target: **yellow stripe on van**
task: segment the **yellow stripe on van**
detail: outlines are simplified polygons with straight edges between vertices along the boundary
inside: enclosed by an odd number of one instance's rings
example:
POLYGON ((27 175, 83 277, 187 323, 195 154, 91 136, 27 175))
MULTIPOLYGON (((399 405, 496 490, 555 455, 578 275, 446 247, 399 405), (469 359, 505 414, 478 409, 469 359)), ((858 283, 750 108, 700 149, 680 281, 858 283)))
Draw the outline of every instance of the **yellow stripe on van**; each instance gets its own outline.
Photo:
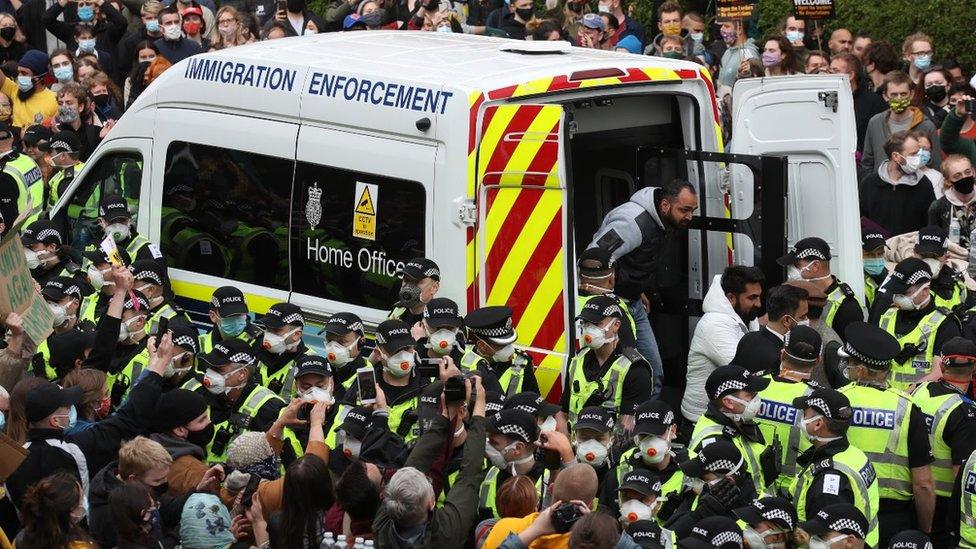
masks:
MULTIPOLYGON (((535 374, 540 390, 540 395, 549 395, 553 387, 561 373, 564 359, 561 355, 555 354, 546 354, 537 367, 535 374)), ((564 348, 565 344, 565 334, 558 340, 556 348, 564 348)))
MULTIPOLYGON (((179 296, 209 304, 214 292, 218 286, 214 286, 175 279, 171 279, 171 286, 174 293, 179 296)), ((244 293, 245 300, 251 313, 262 314, 267 312, 270 307, 281 301, 256 294, 244 293)))
MULTIPOLYGON (((545 232, 544 228, 548 227, 560 210, 562 205, 562 193, 555 191, 544 191, 540 189, 542 195, 529 217, 530 221, 525 224, 508 253, 503 265, 499 270, 493 286, 486 302, 490 304, 505 304, 512 292, 521 274, 540 242, 545 232)), ((505 194, 517 195, 520 191, 516 189, 501 189, 498 195, 505 194)), ((486 245, 486 258, 492 248, 486 245)))
POLYGON ((646 67, 641 69, 651 80, 658 81, 679 80, 680 76, 673 69, 658 67, 646 67))
POLYGON ((547 92, 554 78, 552 77, 548 77, 520 84, 516 88, 511 97, 521 97, 529 95, 539 94, 547 92))
POLYGON ((518 113, 519 109, 518 106, 497 106, 487 128, 482 132, 481 139, 478 149, 478 173, 483 175, 488 164, 492 158, 495 150, 502 139, 505 131, 511 121, 518 113))
POLYGON ((494 189, 494 199, 487 211, 485 221, 485 227, 484 236, 485 240, 484 253, 481 259, 483 261, 487 258, 508 214, 514 205, 519 196, 519 189, 503 188, 505 189, 494 189))
MULTIPOLYGON (((520 340, 530 345, 535 341, 536 337, 552 307, 563 291, 563 284, 565 279, 564 264, 564 251, 560 250, 549 267, 532 296, 516 328, 520 340)), ((561 349, 558 345, 555 349, 561 349)))
MULTIPOLYGON (((529 167, 536 157, 543 144, 548 140, 550 133, 562 116, 562 108, 542 108, 527 129, 505 168, 505 173, 510 172, 517 175, 517 180, 510 183, 521 184, 524 178, 523 174, 528 171, 529 167)), ((549 186, 557 175, 558 162, 551 169, 549 177, 547 177, 546 186, 549 186)), ((500 182, 506 183, 504 174, 500 182)), ((558 186, 557 180, 554 186, 558 186)))

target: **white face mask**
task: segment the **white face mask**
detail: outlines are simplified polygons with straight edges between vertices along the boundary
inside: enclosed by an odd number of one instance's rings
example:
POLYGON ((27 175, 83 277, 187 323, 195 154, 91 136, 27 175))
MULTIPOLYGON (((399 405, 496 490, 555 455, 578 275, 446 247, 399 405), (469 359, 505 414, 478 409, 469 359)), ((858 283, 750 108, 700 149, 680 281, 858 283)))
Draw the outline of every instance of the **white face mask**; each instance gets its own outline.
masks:
POLYGON ((130 236, 130 228, 128 224, 122 223, 113 223, 105 227, 104 231, 106 235, 111 235, 116 242, 121 242, 127 240, 130 236))
POLYGON ((809 278, 805 278, 803 274, 811 269, 814 263, 819 260, 809 261, 809 263, 801 269, 793 265, 789 265, 787 273, 787 280, 801 280, 816 281, 828 278, 831 275, 809 278))
POLYGON ((589 464, 595 467, 601 467, 606 461, 609 453, 609 449, 605 444, 598 440, 594 439, 590 439, 582 442, 577 446, 576 453, 577 458, 580 462, 589 464))
POLYGON ((278 335, 269 331, 264 333, 262 345, 264 349, 273 354, 280 355, 297 346, 298 340, 288 344, 286 340, 294 334, 298 332, 301 328, 297 327, 282 335, 278 335))
POLYGON ((668 454, 670 449, 670 444, 669 440, 660 437, 652 436, 644 436, 639 438, 636 442, 639 449, 642 460, 649 465, 662 462, 668 454))
POLYGON ((595 350, 600 348, 616 339, 616 336, 608 337, 605 329, 598 325, 586 323, 583 328, 582 339, 585 346, 595 350))
POLYGON ((165 38, 171 40, 175 40, 179 39, 182 35, 182 30, 179 24, 173 24, 163 28, 163 33, 165 38))
POLYGON ((823 540, 820 536, 811 536, 808 543, 810 549, 827 549, 833 545, 845 539, 850 536, 848 534, 844 534, 828 541, 823 540))
POLYGON ((931 258, 926 258, 922 260, 929 266, 932 273, 932 278, 934 279, 938 277, 943 267, 943 263, 939 259, 931 258))
POLYGON ((515 348, 513 344, 508 344, 494 353, 492 356, 492 360, 496 362, 502 362, 500 363, 510 362, 515 353, 515 348))
POLYGON ((308 402, 321 402, 330 403, 334 401, 330 390, 325 388, 315 386, 310 388, 302 394, 302 398, 308 402))
POLYGON ((226 383, 228 378, 247 366, 241 366, 224 375, 212 369, 207 369, 204 378, 203 384, 208 391, 215 395, 226 394, 235 389, 242 387, 244 383, 234 386, 227 386, 226 383))
POLYGON ((25 248, 25 258, 28 268, 32 270, 37 268, 39 266, 40 262, 38 257, 38 253, 29 248, 25 248))
POLYGON ((730 414, 734 420, 743 421, 750 421, 754 419, 758 413, 761 407, 761 400, 757 395, 748 401, 743 400, 729 394, 729 398, 736 402, 744 405, 744 409, 741 413, 735 414, 730 414))
POLYGON ((131 318, 127 321, 123 321, 120 325, 120 331, 118 341, 122 342, 129 338, 133 335, 138 332, 138 330, 134 330, 130 327, 141 319, 145 319, 145 316, 140 315, 131 318))
POLYGON ((910 295, 899 294, 893 295, 892 300, 894 304, 899 310, 909 311, 922 308, 928 304, 928 302, 931 298, 927 298, 925 302, 921 304, 917 304, 915 300, 920 293, 929 291, 929 285, 925 284, 910 295))
POLYGON ((453 349, 456 342, 456 335, 455 331, 449 328, 443 328, 435 331, 429 335, 427 347, 432 352, 439 355, 448 355, 453 349))
POLYGON ((609 4, 603 3, 599 3, 598 6, 598 13, 611 13, 611 8, 609 4))
POLYGON ((918 171, 918 170, 922 165, 921 158, 918 154, 914 154, 916 155, 904 156, 905 163, 900 165, 902 171, 908 174, 912 174, 918 171))
POLYGON ((414 353, 409 350, 404 349, 392 355, 388 356, 384 359, 384 368, 392 376, 396 378, 401 378, 410 374, 414 363, 414 353))
POLYGON ((328 341, 325 347, 327 358, 329 362, 338 366, 342 366, 352 361, 351 350, 358 342, 361 339, 357 337, 349 346, 345 346, 336 341, 328 341))
POLYGON ((90 266, 87 270, 87 275, 90 283, 96 291, 105 286, 114 286, 114 282, 104 280, 104 274, 110 271, 110 269, 102 270, 97 269, 95 266, 90 266))
POLYGON ((557 422, 555 416, 548 416, 540 426, 540 432, 551 432, 556 430, 557 426, 557 422))
POLYGON ((350 437, 347 435, 343 436, 342 445, 342 452, 345 457, 350 460, 357 460, 361 452, 362 441, 350 437))
POLYGON ((486 440, 486 456, 489 461, 489 463, 500 470, 504 470, 506 467, 508 462, 504 457, 503 451, 497 449, 486 440))
POLYGON ((761 533, 752 528, 747 526, 743 531, 744 545, 752 549, 780 549, 785 547, 785 542, 768 543, 764 540, 768 537, 774 536, 783 533, 772 528, 761 533))
POLYGON ((640 520, 650 520, 653 516, 653 508, 637 499, 633 499, 627 501, 620 505, 620 521, 626 524, 630 524, 640 520))
POLYGON ((192 367, 192 361, 189 366, 177 368, 177 365, 181 363, 182 359, 188 353, 185 351, 173 357, 167 365, 164 374, 163 378, 171 378, 175 376, 181 375, 187 371, 192 367))
POLYGON ((74 317, 68 315, 65 307, 59 303, 49 303, 49 308, 54 316, 53 327, 57 328, 65 324, 74 317))

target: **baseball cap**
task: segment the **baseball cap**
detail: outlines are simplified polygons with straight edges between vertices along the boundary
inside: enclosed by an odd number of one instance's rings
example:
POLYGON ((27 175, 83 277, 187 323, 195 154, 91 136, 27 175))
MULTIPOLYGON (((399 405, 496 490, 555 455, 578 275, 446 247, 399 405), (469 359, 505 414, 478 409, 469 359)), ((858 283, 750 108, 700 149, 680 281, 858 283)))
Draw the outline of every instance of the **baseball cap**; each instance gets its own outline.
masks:
POLYGON ((146 282, 161 286, 165 285, 166 276, 165 267, 153 259, 135 260, 129 268, 133 275, 134 282, 146 282))
POLYGON ((315 355, 302 355, 296 362, 296 366, 295 379, 307 374, 316 374, 328 377, 332 377, 333 373, 331 366, 326 359, 315 355))
POLYGON ((121 196, 113 194, 103 197, 99 204, 99 217, 109 222, 122 218, 131 218, 127 202, 121 196))
POLYGON ((41 219, 33 222, 21 231, 21 240, 24 246, 28 246, 39 243, 46 244, 56 244, 60 246, 64 242, 64 238, 59 228, 53 221, 41 219))
POLYGON ((886 247, 886 240, 881 232, 870 228, 862 227, 862 250, 868 252, 875 251, 883 247, 886 247))
POLYGON ((25 400, 26 417, 29 422, 37 422, 49 416, 59 408, 79 404, 84 394, 84 388, 76 386, 66 389, 52 382, 45 382, 29 390, 25 400))
POLYGON ((366 28, 365 22, 361 21, 361 17, 358 13, 353 13, 346 16, 343 21, 343 30, 349 30, 357 26, 361 26, 362 28, 366 28))
POLYGON ((690 549, 741 549, 743 545, 742 531, 733 519, 725 516, 711 516, 696 523, 688 537, 679 540, 678 547, 690 549))
POLYGON ((49 150, 54 153, 63 152, 79 152, 81 146, 79 137, 75 132, 69 131, 60 131, 54 134, 49 143, 49 150))
POLYGON ((255 361, 255 357, 247 343, 240 339, 232 338, 215 343, 211 351, 202 355, 200 359, 211 366, 220 367, 231 363, 249 365, 255 361))
POLYGON ((662 540, 662 527, 653 520, 642 519, 631 523, 627 526, 626 531, 637 544, 643 549, 660 549, 665 546, 662 540))
POLYGON ((597 14, 593 13, 588 13, 583 16, 582 21, 583 26, 592 29, 603 31, 605 30, 604 22, 601 16, 597 14))
POLYGON ((485 392, 486 406, 486 413, 491 414, 499 412, 503 409, 505 400, 504 396, 500 391, 488 390, 485 392))
POLYGON ((357 315, 347 312, 340 312, 331 316, 319 333, 324 333, 341 336, 351 332, 355 332, 361 336, 364 334, 364 327, 361 319, 357 315))
POLYGON ((826 418, 831 419, 835 419, 848 420, 852 418, 853 412, 848 397, 838 391, 827 388, 817 388, 808 395, 798 397, 793 400, 793 406, 799 410, 803 411, 807 408, 812 408, 826 418))
POLYGON ((610 432, 614 426, 614 420, 613 416, 609 410, 601 406, 590 406, 582 409, 577 416, 576 421, 572 428, 575 430, 584 429, 590 429, 602 433, 610 432))
POLYGON ((661 400, 651 400, 638 405, 635 410, 635 421, 634 434, 644 434, 658 436, 664 435, 674 423, 675 415, 670 406, 665 402, 661 400))
POLYGON ((765 521, 771 522, 788 531, 794 530, 797 524, 797 513, 792 503, 787 499, 780 497, 765 497, 753 500, 750 504, 733 510, 733 514, 751 526, 754 526, 765 521))
POLYGON ((376 343, 385 347, 387 353, 392 354, 397 352, 405 348, 416 346, 417 342, 412 335, 408 324, 398 319, 389 319, 377 325, 376 334, 376 343))
POLYGON ((295 304, 282 302, 272 305, 264 316, 262 316, 258 322, 268 329, 277 329, 287 325, 295 325, 303 327, 305 324, 303 310, 295 304))
POLYGON ((423 318, 431 328, 449 327, 454 328, 458 328, 462 326, 462 320, 457 303, 452 300, 447 298, 435 297, 426 304, 423 314, 423 318))
POLYGON ((617 318, 622 318, 623 314, 618 300, 612 297, 605 295, 598 295, 590 298, 586 301, 576 318, 592 324, 597 324, 610 317, 617 318))
POLYGON ((705 386, 706 394, 709 400, 716 400, 728 394, 741 390, 756 393, 766 388, 770 384, 770 379, 764 377, 756 376, 741 366, 731 364, 716 368, 707 378, 705 386))
POLYGON ((844 534, 854 535, 863 540, 868 535, 868 522, 862 512, 849 503, 835 503, 824 507, 817 511, 813 517, 806 521, 799 523, 798 527, 802 529, 809 534, 818 536, 833 531, 844 534))
POLYGON ((900 294, 906 291, 909 287, 919 283, 931 280, 932 276, 930 268, 922 259, 911 257, 900 261, 890 273, 887 280, 882 287, 892 294, 900 294))
POLYGON ((203 16, 203 12, 201 8, 196 6, 191 6, 184 9, 180 12, 182 17, 186 17, 188 15, 196 15, 202 18, 203 16))
POLYGON ((343 418, 339 428, 349 436, 361 441, 365 436, 371 421, 371 410, 361 407, 356 407, 348 410, 343 418))
POLYGON ((822 351, 822 339, 819 333, 811 327, 802 325, 797 325, 788 331, 784 338, 784 348, 787 355, 799 362, 814 362, 819 359, 822 351))
POLYGON ((47 299, 55 301, 59 301, 67 297, 72 297, 80 300, 82 297, 81 289, 72 277, 64 276, 58 276, 46 282, 41 292, 42 296, 47 299))
POLYGON ((914 251, 919 254, 936 257, 941 257, 946 252, 947 231, 937 226, 927 226, 918 230, 918 240, 914 247, 914 251))
POLYGON ((12 139, 14 136, 14 131, 10 125, 4 122, 0 122, 0 140, 12 139))
POLYGON ((976 343, 964 337, 957 336, 952 338, 943 344, 942 351, 943 363, 951 367, 970 366, 976 359, 976 343))
POLYGON ((518 409, 504 409, 488 419, 487 428, 488 433, 496 433, 505 435, 511 438, 519 440, 527 444, 533 443, 538 437, 538 427, 535 417, 526 411, 518 409))
POLYGON ((40 147, 42 146, 46 147, 50 143, 53 133, 49 128, 40 124, 34 124, 25 129, 22 141, 25 145, 33 147, 36 146, 40 147))
POLYGON ((522 410, 529 413, 538 418, 543 418, 554 415, 560 411, 560 407, 545 400, 538 393, 532 392, 523 392, 512 396, 505 401, 503 409, 508 410, 513 409, 522 410))
POLYGON ((577 262, 579 274, 588 278, 608 278, 614 271, 614 266, 612 260, 612 255, 610 251, 604 248, 597 246, 585 250, 580 254, 577 262))
POLYGON ((718 438, 701 447, 696 457, 687 460, 678 466, 688 478, 700 478, 706 473, 727 474, 741 470, 744 464, 744 459, 739 449, 731 442, 722 438, 718 438))
POLYGON ((662 485, 660 480, 656 475, 645 469, 634 469, 624 475, 617 490, 621 491, 626 489, 635 491, 645 496, 656 496, 661 494, 662 485))
POLYGON ((243 293, 239 288, 231 286, 222 286, 215 290, 210 301, 211 309, 215 311, 220 318, 227 318, 232 316, 249 314, 249 310, 243 293))
POLYGON ((421 257, 412 259, 406 263, 398 272, 400 278, 409 278, 419 282, 425 278, 431 278, 436 281, 440 281, 440 270, 436 263, 430 259, 421 257))
POLYGON ((933 546, 928 536, 921 531, 912 529, 913 530, 904 530, 896 534, 890 538, 888 548, 907 549, 932 549, 933 546))
POLYGON ((59 334, 53 334, 47 339, 50 365, 58 372, 68 372, 74 369, 76 360, 84 357, 85 350, 94 348, 96 336, 95 332, 73 329, 59 334))
POLYGON ((798 240, 788 253, 778 259, 777 263, 782 266, 788 266, 793 265, 800 260, 819 260, 828 261, 832 258, 829 246, 823 239, 816 237, 810 237, 798 240))

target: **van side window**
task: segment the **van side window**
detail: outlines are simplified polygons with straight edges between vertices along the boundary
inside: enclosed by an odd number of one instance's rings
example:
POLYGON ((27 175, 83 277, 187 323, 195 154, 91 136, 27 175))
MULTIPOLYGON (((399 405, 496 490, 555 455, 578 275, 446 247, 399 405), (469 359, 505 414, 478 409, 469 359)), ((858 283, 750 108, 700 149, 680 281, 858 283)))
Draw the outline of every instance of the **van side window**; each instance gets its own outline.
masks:
POLYGON ((299 162, 296 169, 292 237, 292 290, 299 293, 387 311, 393 307, 400 283, 396 272, 407 260, 425 255, 426 194, 422 185, 416 182, 299 162))
POLYGON ((96 243, 103 237, 101 229, 97 226, 98 206, 103 196, 114 194, 121 195, 127 200, 134 224, 138 222, 138 207, 142 181, 143 160, 141 154, 135 151, 109 153, 101 156, 95 165, 72 195, 66 208, 68 226, 75 248, 80 250, 89 244, 96 243))
POLYGON ((211 146, 174 141, 167 149, 161 213, 161 238, 162 250, 170 267, 286 290, 288 286, 287 250, 288 240, 288 215, 293 167, 291 160, 211 146))

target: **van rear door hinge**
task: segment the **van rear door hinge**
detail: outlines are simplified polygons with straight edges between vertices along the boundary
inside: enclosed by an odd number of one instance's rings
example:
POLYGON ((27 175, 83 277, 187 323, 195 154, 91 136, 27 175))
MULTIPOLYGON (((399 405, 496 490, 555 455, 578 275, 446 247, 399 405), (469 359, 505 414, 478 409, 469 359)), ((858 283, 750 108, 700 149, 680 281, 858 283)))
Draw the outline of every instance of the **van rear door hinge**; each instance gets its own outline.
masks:
POLYGON ((477 213, 475 204, 473 200, 463 200, 459 202, 458 209, 458 219, 461 224, 468 226, 474 226, 477 220, 477 213))
POLYGON ((838 109, 838 91, 823 91, 818 93, 818 99, 823 102, 826 107, 832 109, 833 112, 836 113, 838 109))

